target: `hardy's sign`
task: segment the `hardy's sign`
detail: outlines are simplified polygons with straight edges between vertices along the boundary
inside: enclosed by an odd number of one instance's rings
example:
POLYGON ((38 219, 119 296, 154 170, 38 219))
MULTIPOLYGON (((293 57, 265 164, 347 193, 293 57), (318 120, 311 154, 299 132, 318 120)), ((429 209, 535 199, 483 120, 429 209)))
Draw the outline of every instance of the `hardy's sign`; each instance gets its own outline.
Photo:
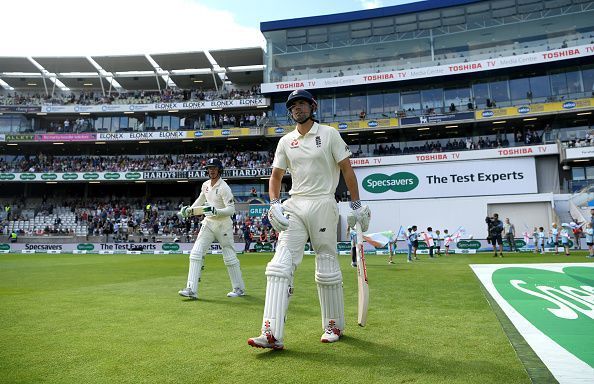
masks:
POLYGON ((534 158, 518 158, 516 159, 502 159, 487 161, 464 161, 456 162, 454 167, 452 163, 436 163, 418 164, 395 166, 359 167, 355 168, 356 175, 361 184, 361 200, 377 200, 469 196, 537 193, 534 158))
MULTIPOLYGON (((0 173, 0 181, 23 182, 21 181, 42 182, 52 182, 77 181, 81 182, 100 181, 114 181, 127 182, 141 180, 194 180, 207 179, 208 175, 206 170, 192 170, 190 171, 156 171, 134 172, 96 172, 76 173, 72 172, 68 173, 0 173)), ((247 169, 226 169, 223 173, 223 177, 228 178, 249 178, 270 176, 272 171, 271 168, 249 168, 247 169)))

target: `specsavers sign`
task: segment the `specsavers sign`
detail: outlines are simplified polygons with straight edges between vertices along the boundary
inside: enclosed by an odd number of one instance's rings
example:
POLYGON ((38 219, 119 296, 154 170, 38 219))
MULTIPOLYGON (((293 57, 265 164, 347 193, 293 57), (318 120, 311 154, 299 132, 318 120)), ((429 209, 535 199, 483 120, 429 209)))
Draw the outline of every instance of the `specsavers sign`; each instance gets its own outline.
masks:
POLYGON ((518 158, 516 159, 504 159, 485 161, 463 161, 452 163, 438 163, 377 167, 368 167, 354 168, 360 185, 360 195, 362 200, 376 200, 447 197, 495 195, 537 193, 537 187, 534 158, 518 158))

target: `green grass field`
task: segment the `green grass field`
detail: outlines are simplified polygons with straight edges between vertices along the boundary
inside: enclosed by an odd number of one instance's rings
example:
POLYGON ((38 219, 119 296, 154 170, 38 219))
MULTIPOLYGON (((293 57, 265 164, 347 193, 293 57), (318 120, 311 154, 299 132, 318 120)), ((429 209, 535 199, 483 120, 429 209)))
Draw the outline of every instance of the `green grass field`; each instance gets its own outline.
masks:
POLYGON ((265 281, 264 270, 270 254, 240 255, 248 293, 247 297, 231 299, 225 297, 231 286, 220 255, 207 255, 198 301, 187 301, 176 294, 185 285, 188 263, 186 255, 86 255, 0 254, 0 383, 9 383, 336 383, 530 383, 529 378, 468 265, 474 263, 580 262, 587 261, 583 252, 571 257, 550 255, 516 254, 500 259, 487 254, 450 256, 431 260, 422 255, 420 261, 408 265, 403 255, 396 256, 396 265, 388 265, 384 256, 368 256, 368 267, 371 293, 368 325, 363 328, 356 325, 356 276, 348 255, 340 257, 343 268, 347 326, 345 338, 334 344, 323 344, 318 341, 322 332, 318 298, 313 276, 314 256, 306 256, 296 275, 296 285, 289 309, 284 352, 250 348, 246 339, 259 333, 264 302, 265 281))

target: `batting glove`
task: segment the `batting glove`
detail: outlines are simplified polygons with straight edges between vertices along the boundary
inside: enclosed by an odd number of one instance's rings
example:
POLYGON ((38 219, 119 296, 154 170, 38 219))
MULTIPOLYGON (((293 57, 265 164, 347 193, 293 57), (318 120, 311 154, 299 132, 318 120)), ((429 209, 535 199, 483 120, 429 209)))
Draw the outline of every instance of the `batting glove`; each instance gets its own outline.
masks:
POLYGON ((182 206, 182 207, 178 213, 178 216, 184 219, 188 218, 190 213, 190 206, 182 206))
POLYGON ((350 228, 355 228, 356 224, 359 223, 363 232, 365 232, 368 230, 370 219, 371 213, 369 207, 366 205, 362 206, 360 200, 350 202, 353 210, 347 217, 347 222, 350 228))
POLYGON ((215 207, 211 206, 205 206, 203 210, 203 213, 205 217, 212 217, 217 216, 217 211, 215 207))
POLYGON ((284 213, 284 209, 278 200, 271 201, 271 206, 268 212, 268 217, 271 224, 276 231, 279 232, 287 230, 289 226, 289 220, 284 213))

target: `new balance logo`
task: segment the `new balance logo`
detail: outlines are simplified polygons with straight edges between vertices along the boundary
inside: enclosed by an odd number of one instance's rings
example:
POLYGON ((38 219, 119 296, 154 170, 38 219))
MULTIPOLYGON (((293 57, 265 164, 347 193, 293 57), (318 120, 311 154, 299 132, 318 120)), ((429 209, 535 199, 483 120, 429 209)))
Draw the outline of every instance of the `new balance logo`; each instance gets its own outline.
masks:
POLYGON ((319 232, 323 232, 322 233, 326 231, 326 228, 320 228, 319 232))

